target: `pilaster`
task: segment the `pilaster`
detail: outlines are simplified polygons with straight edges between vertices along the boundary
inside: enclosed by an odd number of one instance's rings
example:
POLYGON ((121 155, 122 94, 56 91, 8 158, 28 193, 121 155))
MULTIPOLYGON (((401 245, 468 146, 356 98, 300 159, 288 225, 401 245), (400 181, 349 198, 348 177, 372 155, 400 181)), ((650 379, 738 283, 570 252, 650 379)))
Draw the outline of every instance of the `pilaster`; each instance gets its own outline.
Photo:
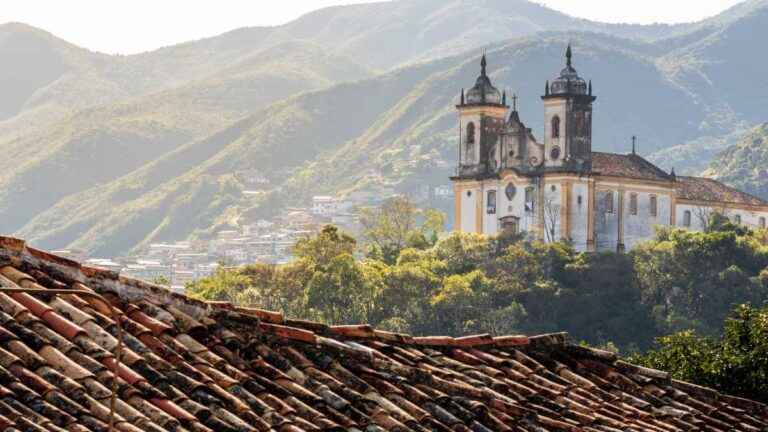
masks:
POLYGON ((537 236, 540 241, 545 241, 546 237, 545 235, 546 231, 545 208, 545 188, 546 184, 545 180, 543 176, 538 178, 537 199, 536 214, 537 214, 536 218, 537 232, 538 230, 537 236))
POLYGON ((461 187, 460 183, 456 182, 454 184, 454 196, 455 200, 454 205, 454 231, 461 232, 462 210, 461 201, 461 197, 463 192, 463 188, 461 187))
POLYGON ((617 253, 623 253, 625 249, 624 236, 624 202, 625 190, 622 188, 618 188, 618 198, 617 221, 618 226, 617 245, 617 253))
POLYGON ((478 195, 475 200, 476 204, 476 216, 475 220, 476 224, 476 228, 475 229, 477 234, 483 234, 483 214, 484 192, 484 188, 481 182, 478 191, 478 195))
POLYGON ((561 239, 566 240, 571 238, 571 203, 572 183, 569 181, 565 181, 561 183, 561 196, 560 219, 560 233, 561 239))
POLYGON ((594 179, 588 179, 588 196, 587 203, 588 207, 587 218, 587 243, 586 247, 587 251, 592 252, 596 251, 595 236, 595 217, 596 205, 595 184, 594 179))

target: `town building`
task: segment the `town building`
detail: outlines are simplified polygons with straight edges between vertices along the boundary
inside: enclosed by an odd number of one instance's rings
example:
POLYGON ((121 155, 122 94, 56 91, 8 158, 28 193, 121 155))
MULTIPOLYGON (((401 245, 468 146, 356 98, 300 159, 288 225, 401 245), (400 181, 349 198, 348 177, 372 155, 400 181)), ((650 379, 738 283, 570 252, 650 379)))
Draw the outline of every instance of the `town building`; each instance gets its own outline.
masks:
POLYGON ((768 211, 768 202, 710 179, 675 175, 674 170, 666 172, 637 154, 634 146, 628 155, 592 151, 592 123, 594 95, 591 81, 583 80, 573 66, 572 49, 568 45, 565 67, 552 82, 546 81, 543 97, 545 126, 542 142, 538 140, 521 119, 514 96, 510 110, 505 93, 494 87, 487 73, 486 55, 482 57, 480 74, 474 86, 466 92, 462 89, 458 108, 460 128, 458 166, 454 176, 455 230, 495 235, 504 230, 528 233, 544 241, 570 240, 579 251, 623 250, 653 236, 656 226, 671 226, 697 230, 704 229, 711 213, 722 213, 735 223, 764 228, 768 211))
POLYGON ((338 201, 334 197, 328 196, 314 196, 312 200, 312 204, 311 213, 315 215, 328 215, 332 214, 336 212, 338 207, 338 201))

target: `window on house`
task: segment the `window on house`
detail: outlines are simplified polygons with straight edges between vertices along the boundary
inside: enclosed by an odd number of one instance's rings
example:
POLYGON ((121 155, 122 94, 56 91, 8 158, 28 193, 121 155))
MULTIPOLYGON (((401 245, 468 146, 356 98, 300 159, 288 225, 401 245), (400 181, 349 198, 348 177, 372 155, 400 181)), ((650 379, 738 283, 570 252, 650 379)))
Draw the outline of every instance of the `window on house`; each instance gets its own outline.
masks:
POLYGON ((552 138, 559 138, 560 136, 560 120, 559 116, 556 115, 552 118, 551 123, 551 134, 552 138))
POLYGON ((760 217, 759 220, 759 227, 762 228, 766 228, 766 218, 764 217, 760 217))
POLYGON ((650 196, 649 210, 650 214, 653 218, 657 216, 658 208, 657 198, 655 195, 651 195, 653 196, 650 196))
POLYGON ((691 212, 690 210, 686 210, 684 213, 683 218, 683 226, 688 227, 692 226, 691 225, 691 212))
POLYGON ((638 195, 635 193, 631 193, 630 195, 629 210, 630 214, 633 215, 637 215, 638 213, 638 195))
POLYGON ((740 225, 742 221, 741 219, 741 215, 737 215, 739 214, 735 215, 734 220, 735 224, 736 224, 740 225))
POLYGON ((577 198, 577 205, 581 206, 583 201, 583 199, 581 195, 578 195, 577 198))
POLYGON ((614 211, 614 201, 613 192, 611 191, 607 191, 604 200, 604 204, 605 212, 608 213, 613 213, 614 211))
POLYGON ((491 190, 487 192, 487 214, 495 214, 496 212, 496 192, 495 190, 491 190))
POLYGON ((475 142, 475 126, 473 122, 469 122, 467 126, 466 137, 466 144, 470 144, 475 142))

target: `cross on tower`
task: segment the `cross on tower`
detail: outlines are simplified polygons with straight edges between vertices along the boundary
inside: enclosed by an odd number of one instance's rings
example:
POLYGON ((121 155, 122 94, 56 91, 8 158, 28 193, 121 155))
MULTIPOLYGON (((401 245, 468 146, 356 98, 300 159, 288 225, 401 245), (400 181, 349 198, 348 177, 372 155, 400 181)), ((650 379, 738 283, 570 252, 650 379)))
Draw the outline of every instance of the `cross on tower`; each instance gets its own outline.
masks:
POLYGON ((516 107, 516 103, 518 98, 516 94, 517 93, 513 93, 512 99, 513 101, 513 111, 517 111, 516 107))
POLYGON ((632 137, 632 154, 636 154, 636 140, 637 138, 634 134, 632 137))

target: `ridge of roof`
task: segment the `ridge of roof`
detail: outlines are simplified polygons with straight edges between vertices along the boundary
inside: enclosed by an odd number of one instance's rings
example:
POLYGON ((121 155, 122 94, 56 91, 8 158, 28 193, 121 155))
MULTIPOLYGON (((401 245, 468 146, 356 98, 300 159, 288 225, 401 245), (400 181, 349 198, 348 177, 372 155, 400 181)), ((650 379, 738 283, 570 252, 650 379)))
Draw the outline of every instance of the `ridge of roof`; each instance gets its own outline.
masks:
POLYGON ((413 336, 379 330, 367 325, 332 325, 286 318, 282 314, 220 302, 204 302, 171 292, 166 288, 79 263, 27 246, 23 240, 0 236, 0 285, 92 289, 107 298, 117 308, 124 331, 124 350, 119 369, 111 352, 115 344, 115 322, 104 314, 103 306, 74 294, 33 296, 0 292, 0 431, 106 431, 108 383, 119 380, 116 429, 122 432, 152 431, 235 432, 369 431, 466 432, 512 431, 727 430, 768 430, 768 407, 762 403, 721 394, 715 390, 671 379, 666 372, 629 364, 610 352, 572 344, 565 332, 533 336, 413 336))

